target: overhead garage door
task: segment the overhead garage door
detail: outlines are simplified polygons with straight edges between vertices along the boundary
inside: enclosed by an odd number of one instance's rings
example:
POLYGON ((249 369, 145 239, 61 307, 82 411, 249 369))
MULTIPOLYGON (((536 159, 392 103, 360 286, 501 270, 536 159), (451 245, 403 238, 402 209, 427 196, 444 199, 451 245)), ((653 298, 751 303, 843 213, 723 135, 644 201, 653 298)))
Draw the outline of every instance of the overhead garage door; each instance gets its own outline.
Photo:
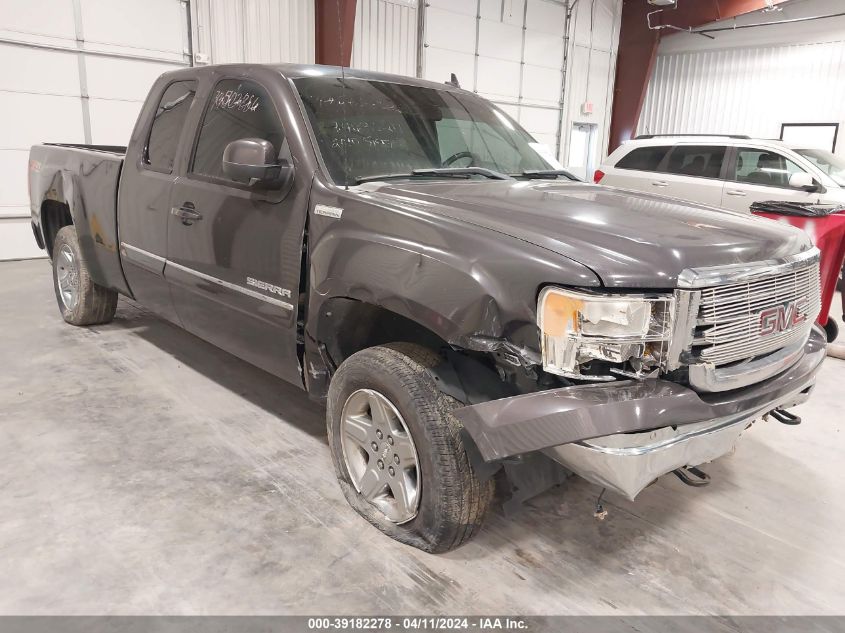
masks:
POLYGON ((554 149, 558 144, 559 127, 562 115, 561 106, 566 18, 566 7, 563 3, 546 0, 484 0, 455 2, 451 0, 427 0, 424 20, 424 38, 422 76, 427 79, 443 82, 455 73, 462 87, 474 91, 498 104, 525 127, 536 139, 554 149))
POLYGON ((44 256, 35 245, 31 229, 26 176, 29 146, 42 142, 68 142, 125 145, 149 87, 159 74, 189 64, 187 9, 182 0, 26 0, 0 0, 0 69, 0 119, 3 123, 3 133, 0 137, 0 260, 44 256))

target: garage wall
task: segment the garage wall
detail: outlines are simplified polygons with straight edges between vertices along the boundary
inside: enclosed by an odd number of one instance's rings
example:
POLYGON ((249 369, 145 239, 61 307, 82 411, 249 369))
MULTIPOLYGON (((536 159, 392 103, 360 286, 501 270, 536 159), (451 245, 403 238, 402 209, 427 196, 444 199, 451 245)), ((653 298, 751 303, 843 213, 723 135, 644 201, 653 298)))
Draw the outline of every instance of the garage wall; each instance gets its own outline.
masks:
POLYGON ((27 183, 28 147, 39 142, 68 142, 122 145, 126 143, 149 86, 160 73, 187 65, 187 17, 185 5, 178 0, 147 0, 143 2, 108 0, 28 0, 25 4, 15 0, 0 0, 0 93, 0 120, 4 121, 3 133, 0 137, 0 260, 44 256, 35 244, 31 230, 27 183))
MULTIPOLYGON (((837 122, 845 125, 845 17, 727 32, 713 33, 715 40, 709 40, 699 35, 681 34, 668 36, 661 42, 654 73, 648 88, 637 133, 734 133, 766 138, 779 138, 782 123, 837 122)), ((841 0, 792 0, 779 12, 750 14, 724 23, 714 23, 713 27, 796 18, 842 12, 841 0)), ((839 141, 836 153, 845 153, 845 143, 839 141)))
POLYGON ((192 45, 198 63, 220 63, 241 61, 314 63, 314 0, 132 0, 0 0, 0 93, 0 115, 6 124, 0 137, 0 260, 45 256, 35 245, 31 230, 26 174, 29 146, 42 142, 65 142, 125 145, 150 85, 163 72, 190 65, 192 45))
POLYGON ((579 176, 589 180, 594 170, 607 155, 621 17, 622 0, 579 0, 572 15, 571 36, 571 46, 568 54, 561 145, 561 162, 579 176), (586 126, 589 130, 580 133, 573 128, 586 126), (585 104, 592 105, 592 113, 587 113, 584 109, 585 104))
POLYGON ((587 175, 582 155, 570 161, 570 149, 580 150, 576 139, 571 138, 573 123, 589 124, 595 161, 599 162, 606 148, 622 0, 583 0, 568 3, 573 8, 569 14, 564 0, 426 0, 420 8, 419 0, 358 0, 352 62, 353 67, 422 77, 439 82, 447 81, 454 72, 462 86, 496 102, 540 141, 557 150, 563 164, 575 163, 575 171, 587 175), (593 103, 593 113, 583 113, 584 102, 593 103), (419 47, 420 28, 423 40, 419 47))
POLYGON ((194 60, 195 64, 212 64, 246 62, 271 63, 315 63, 315 19, 314 0, 191 0, 191 6, 194 60))
POLYGON ((417 75, 418 21, 418 0, 357 0, 351 66, 355 68, 413 76, 417 75))
POLYGON ((500 105, 540 141, 553 148, 557 147, 559 127, 562 114, 561 101, 567 10, 565 3, 539 0, 427 0, 425 9, 422 77, 443 83, 454 72, 463 87, 472 90, 500 105))

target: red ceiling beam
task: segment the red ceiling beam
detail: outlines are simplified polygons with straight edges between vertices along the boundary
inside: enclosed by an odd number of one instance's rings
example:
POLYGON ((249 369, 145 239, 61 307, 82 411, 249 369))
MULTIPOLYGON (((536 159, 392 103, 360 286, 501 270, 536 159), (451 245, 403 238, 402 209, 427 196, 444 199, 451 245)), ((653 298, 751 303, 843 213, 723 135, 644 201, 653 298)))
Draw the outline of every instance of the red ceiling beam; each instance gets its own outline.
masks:
MULTIPOLYGON (((622 12, 613 106, 610 130, 608 151, 612 151, 633 135, 639 120, 647 86, 651 77, 660 37, 673 34, 673 29, 652 30, 648 28, 647 14, 660 8, 649 4, 644 0, 624 0, 622 12)), ((676 9, 667 9, 651 17, 653 25, 672 25, 683 29, 694 28, 716 21, 726 19, 765 8, 767 3, 763 0, 679 0, 676 9)), ((775 0, 776 5, 786 0, 775 0)))
POLYGON ((349 66, 351 62, 351 57, 356 7, 356 0, 315 0, 315 56, 317 64, 349 66))

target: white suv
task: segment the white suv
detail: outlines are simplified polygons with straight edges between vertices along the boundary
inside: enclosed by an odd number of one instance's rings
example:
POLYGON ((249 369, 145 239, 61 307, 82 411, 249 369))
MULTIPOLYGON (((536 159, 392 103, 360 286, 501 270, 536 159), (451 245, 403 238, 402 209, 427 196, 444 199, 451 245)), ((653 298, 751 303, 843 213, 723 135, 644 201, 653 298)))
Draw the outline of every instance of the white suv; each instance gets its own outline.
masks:
POLYGON ((646 135, 624 143, 612 153, 594 174, 594 181, 605 185, 670 196, 735 211, 748 212, 752 202, 773 200, 803 202, 845 204, 845 159, 824 150, 799 148, 776 140, 752 139, 745 136, 668 136, 646 135))

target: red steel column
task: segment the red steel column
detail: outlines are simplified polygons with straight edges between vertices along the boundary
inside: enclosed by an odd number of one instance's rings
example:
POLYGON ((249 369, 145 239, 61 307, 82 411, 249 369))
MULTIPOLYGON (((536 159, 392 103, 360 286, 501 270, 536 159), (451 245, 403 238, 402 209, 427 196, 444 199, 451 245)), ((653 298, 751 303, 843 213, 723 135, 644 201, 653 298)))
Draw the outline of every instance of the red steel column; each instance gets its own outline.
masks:
POLYGON ((610 128, 608 152, 611 152, 624 141, 630 139, 636 128, 640 116, 646 89, 652 73, 661 31, 647 29, 646 14, 656 8, 642 0, 625 0, 622 10, 612 113, 610 128))
POLYGON ((315 28, 315 55, 317 64, 350 66, 352 46, 356 8, 356 0, 314 0, 316 21, 315 28))
MULTIPOLYGON (((651 77, 659 41, 661 36, 671 36, 673 30, 649 30, 646 15, 659 8, 642 0, 624 0, 622 13, 612 115, 609 136, 608 151, 612 151, 624 141, 631 138, 638 123, 648 83, 651 77)), ((667 9, 653 16, 652 24, 670 24, 684 29, 693 28, 716 21, 726 19, 765 8, 767 3, 763 0, 678 0, 677 9, 667 9)), ((776 5, 786 0, 775 0, 776 5)))

